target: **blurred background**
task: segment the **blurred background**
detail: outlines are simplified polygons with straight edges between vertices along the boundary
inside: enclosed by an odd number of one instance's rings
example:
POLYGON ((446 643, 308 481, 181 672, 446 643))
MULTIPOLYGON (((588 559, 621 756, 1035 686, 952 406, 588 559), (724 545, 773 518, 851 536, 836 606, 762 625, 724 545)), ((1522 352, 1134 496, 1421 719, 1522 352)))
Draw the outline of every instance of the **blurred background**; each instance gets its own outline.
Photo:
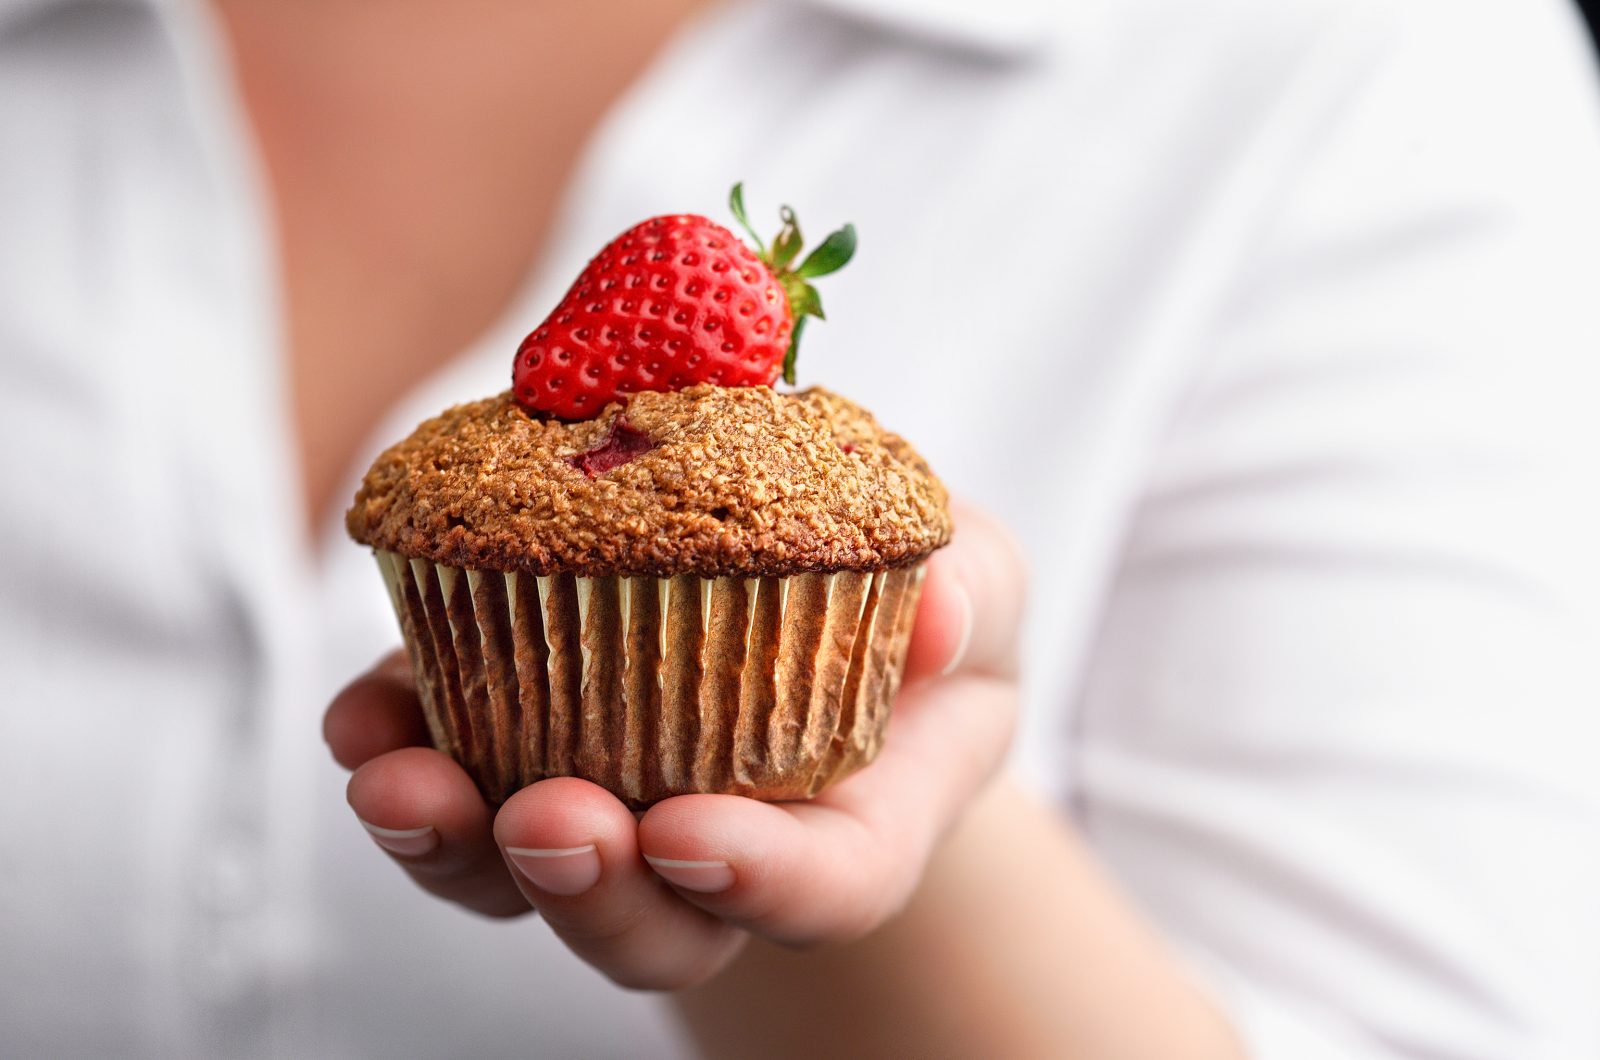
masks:
POLYGON ((1600 99, 1591 38, 1566 0, 1095 0, 530 1, 0 0, 0 945, 0 1057, 696 1056, 668 1000, 622 991, 570 954, 534 919, 491 923, 427 898, 395 869, 353 819, 319 733, 329 696, 398 640, 372 558, 345 537, 341 514, 371 458, 442 407, 504 390, 513 352, 598 247, 655 212, 697 211, 726 223, 726 187, 741 178, 763 231, 792 202, 813 236, 854 221, 863 251, 827 288, 829 320, 809 330, 800 378, 856 397, 916 444, 948 483, 1013 526, 1032 566, 1023 723, 1011 771, 1040 791, 1268 1060, 1600 1057, 1600 800, 1596 780, 1596 393, 1600 391, 1600 99))

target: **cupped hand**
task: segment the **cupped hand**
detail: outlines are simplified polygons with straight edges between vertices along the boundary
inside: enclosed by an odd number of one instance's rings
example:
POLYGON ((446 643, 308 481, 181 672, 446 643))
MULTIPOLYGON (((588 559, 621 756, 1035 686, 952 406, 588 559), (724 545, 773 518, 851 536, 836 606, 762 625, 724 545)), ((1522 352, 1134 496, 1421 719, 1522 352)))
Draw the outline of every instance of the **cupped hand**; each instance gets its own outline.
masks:
POLYGON ((733 958, 751 934, 794 946, 850 941, 876 928, 908 901, 940 839, 997 769, 1010 739, 1017 709, 1016 646, 1024 579, 1010 539, 990 518, 968 506, 956 508, 957 533, 949 546, 930 558, 900 694, 878 759, 809 802, 770 804, 730 795, 686 795, 659 802, 639 819, 608 791, 578 778, 552 778, 522 789, 494 813, 462 769, 428 742, 408 663, 398 652, 340 692, 325 715, 324 733, 338 763, 355 770, 348 787, 349 804, 373 837, 425 891, 488 916, 510 916, 536 909, 574 952, 624 987, 682 989, 710 978, 733 958))

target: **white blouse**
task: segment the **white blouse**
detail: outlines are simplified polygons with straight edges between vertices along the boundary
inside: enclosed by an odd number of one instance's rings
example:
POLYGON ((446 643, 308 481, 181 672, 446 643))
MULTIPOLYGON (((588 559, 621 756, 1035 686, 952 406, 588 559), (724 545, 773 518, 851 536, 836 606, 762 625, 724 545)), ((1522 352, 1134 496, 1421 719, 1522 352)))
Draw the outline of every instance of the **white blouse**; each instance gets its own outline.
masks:
MULTIPOLYGON (((689 28, 593 138, 543 262, 502 324, 392 414, 361 461, 445 403, 503 389, 515 347, 598 246, 634 220, 671 209, 721 215, 726 186, 743 178, 759 216, 790 200, 816 229, 853 219, 863 251, 828 290, 829 322, 811 329, 800 374, 859 399, 916 442, 949 483, 1017 526, 1034 571, 1021 770, 1051 789, 1126 888, 1196 967, 1261 1058, 1572 1058, 1600 1056, 1600 417, 1600 100, 1577 16, 1558 0, 775 0, 731 4, 689 28), (704 128, 693 152, 678 151, 684 127, 704 128), (727 93, 727 68, 757 71, 727 93)), ((482 922, 418 893, 361 834, 318 732, 329 693, 398 638, 372 560, 330 525, 318 550, 305 547, 285 400, 279 297, 261 178, 215 26, 186 0, 0 0, 0 1055, 669 1057, 686 1049, 658 1000, 619 991, 565 953, 538 921, 482 922)))

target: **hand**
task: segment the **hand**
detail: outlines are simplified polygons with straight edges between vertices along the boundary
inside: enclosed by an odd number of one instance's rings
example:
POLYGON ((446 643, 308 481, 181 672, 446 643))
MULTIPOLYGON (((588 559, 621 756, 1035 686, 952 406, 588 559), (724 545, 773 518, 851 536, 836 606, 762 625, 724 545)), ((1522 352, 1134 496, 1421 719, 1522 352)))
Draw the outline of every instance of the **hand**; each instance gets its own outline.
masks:
POLYGON ((872 931, 907 903, 939 841, 996 771, 1011 736, 1017 707, 1015 652, 1023 589, 1021 568, 1008 538, 992 520, 974 509, 957 507, 957 532, 951 544, 930 559, 902 686, 885 743, 875 762, 807 803, 769 804, 729 795, 687 795, 664 800, 638 819, 609 792, 584 780, 557 777, 524 788, 494 814, 459 765, 429 746, 407 661, 397 652, 339 693, 327 712, 323 731, 337 761, 355 771, 348 788, 349 803, 374 838, 424 890, 483 914, 506 917, 536 909, 574 952, 624 987, 676 990, 706 981, 732 960, 751 934, 796 947, 850 941, 872 931))

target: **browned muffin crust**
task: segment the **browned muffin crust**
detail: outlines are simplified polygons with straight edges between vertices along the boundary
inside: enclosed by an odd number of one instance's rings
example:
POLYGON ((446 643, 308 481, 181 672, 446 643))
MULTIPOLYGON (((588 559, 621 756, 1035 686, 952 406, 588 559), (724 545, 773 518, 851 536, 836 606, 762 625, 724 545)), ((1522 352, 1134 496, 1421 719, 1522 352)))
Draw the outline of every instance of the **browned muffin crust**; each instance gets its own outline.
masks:
POLYGON ((370 546, 458 567, 547 574, 671 576, 675 574, 785 576, 802 572, 885 569, 914 562, 947 542, 951 530, 945 488, 904 439, 883 430, 868 411, 821 388, 783 395, 765 387, 726 388, 702 385, 671 393, 643 392, 589 420, 572 423, 534 417, 505 394, 451 408, 381 455, 366 475, 345 521, 351 537, 370 546))

